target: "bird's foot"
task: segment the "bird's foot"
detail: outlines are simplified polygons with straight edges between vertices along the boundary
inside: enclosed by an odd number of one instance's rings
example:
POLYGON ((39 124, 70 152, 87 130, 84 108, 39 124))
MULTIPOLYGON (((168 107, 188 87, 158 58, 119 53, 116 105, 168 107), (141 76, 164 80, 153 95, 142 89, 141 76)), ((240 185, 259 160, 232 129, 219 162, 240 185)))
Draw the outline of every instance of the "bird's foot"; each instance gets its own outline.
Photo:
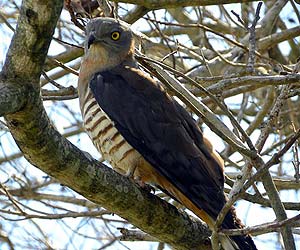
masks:
POLYGON ((152 191, 154 195, 155 192, 155 188, 152 186, 146 183, 139 178, 135 178, 134 181, 139 187, 146 191, 152 193, 152 191))
POLYGON ((134 166, 130 168, 129 168, 126 173, 125 176, 130 179, 134 181, 137 185, 143 189, 148 192, 152 192, 155 193, 155 188, 150 185, 145 183, 140 176, 136 175, 135 176, 135 172, 137 168, 138 167, 134 166))
POLYGON ((126 177, 130 179, 134 180, 134 174, 137 167, 135 166, 130 167, 129 170, 128 168, 126 173, 125 176, 126 177))

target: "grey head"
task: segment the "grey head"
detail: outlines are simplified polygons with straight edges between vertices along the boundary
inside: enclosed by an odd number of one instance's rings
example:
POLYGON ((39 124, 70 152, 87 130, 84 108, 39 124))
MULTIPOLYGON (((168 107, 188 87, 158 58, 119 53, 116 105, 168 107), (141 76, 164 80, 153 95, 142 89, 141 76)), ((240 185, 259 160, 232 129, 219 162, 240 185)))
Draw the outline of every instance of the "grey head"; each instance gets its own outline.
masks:
POLYGON ((85 51, 88 51, 92 45, 98 45, 109 51, 111 54, 111 56, 123 54, 125 52, 129 53, 133 46, 133 37, 132 32, 129 25, 121 20, 117 20, 113 18, 95 18, 88 23, 86 27, 86 32, 85 51))

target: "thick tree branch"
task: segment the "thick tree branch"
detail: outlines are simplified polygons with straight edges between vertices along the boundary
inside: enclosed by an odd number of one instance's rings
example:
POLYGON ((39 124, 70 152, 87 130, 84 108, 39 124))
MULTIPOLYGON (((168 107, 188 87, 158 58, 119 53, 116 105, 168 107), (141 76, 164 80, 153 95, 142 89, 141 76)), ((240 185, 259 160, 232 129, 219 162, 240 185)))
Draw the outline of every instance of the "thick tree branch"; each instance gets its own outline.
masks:
POLYGON ((43 67, 45 58, 47 54, 51 39, 55 29, 51 29, 56 23, 58 17, 56 13, 60 13, 62 1, 41 1, 33 0, 31 1, 24 1, 21 9, 17 27, 10 46, 2 72, 3 77, 7 79, 18 79, 22 82, 32 83, 37 88, 40 74, 43 67))
POLYGON ((22 84, 14 83, 14 85, 4 83, 0 77, 0 96, 1 94, 0 103, 0 117, 5 115, 8 114, 13 113, 19 110, 23 107, 24 107, 27 101, 29 95, 29 91, 27 87, 28 86, 23 86, 22 84))

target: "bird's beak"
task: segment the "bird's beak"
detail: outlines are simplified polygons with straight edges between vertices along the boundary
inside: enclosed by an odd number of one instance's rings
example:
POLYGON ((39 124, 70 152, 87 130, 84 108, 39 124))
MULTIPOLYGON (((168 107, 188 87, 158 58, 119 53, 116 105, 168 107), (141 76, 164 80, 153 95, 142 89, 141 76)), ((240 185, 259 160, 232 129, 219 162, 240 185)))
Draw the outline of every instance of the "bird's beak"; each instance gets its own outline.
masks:
POLYGON ((96 39, 95 35, 92 33, 91 33, 88 39, 88 50, 92 44, 93 44, 96 39))

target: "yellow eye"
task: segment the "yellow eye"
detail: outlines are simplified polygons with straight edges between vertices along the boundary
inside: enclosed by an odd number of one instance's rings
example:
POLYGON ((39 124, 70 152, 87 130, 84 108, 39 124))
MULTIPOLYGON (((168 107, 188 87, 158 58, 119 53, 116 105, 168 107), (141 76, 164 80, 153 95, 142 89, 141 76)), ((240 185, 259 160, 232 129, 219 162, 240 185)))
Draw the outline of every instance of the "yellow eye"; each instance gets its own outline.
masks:
POLYGON ((111 38, 115 41, 117 41, 120 37, 120 32, 116 31, 115 31, 111 33, 111 38))

